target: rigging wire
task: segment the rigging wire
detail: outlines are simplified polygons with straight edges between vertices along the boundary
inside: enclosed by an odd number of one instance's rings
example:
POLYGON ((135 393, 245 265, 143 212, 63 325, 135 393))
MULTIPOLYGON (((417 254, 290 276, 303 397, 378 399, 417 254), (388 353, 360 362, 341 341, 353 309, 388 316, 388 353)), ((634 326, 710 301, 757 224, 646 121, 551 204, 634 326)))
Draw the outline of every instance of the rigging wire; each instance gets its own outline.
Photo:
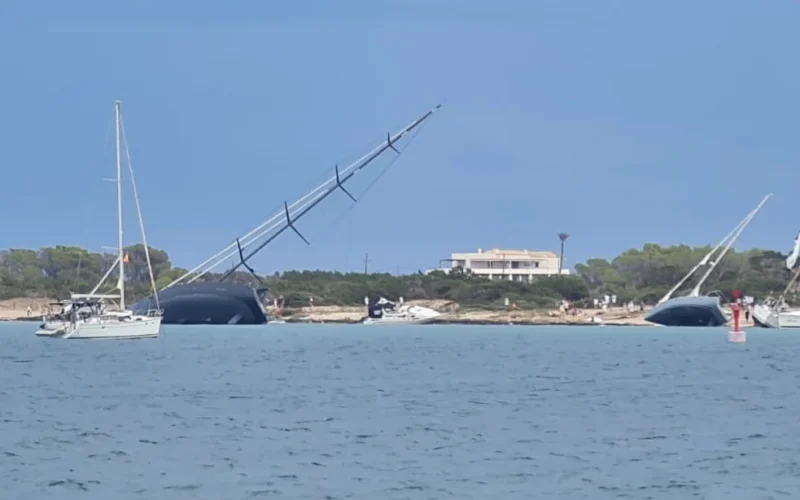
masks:
MULTIPOLYGON (((191 276, 187 283, 192 283, 210 271, 235 252, 235 246, 246 247, 275 229, 279 231, 270 238, 274 238, 289 226, 282 222, 283 214, 278 213, 238 240, 208 259, 168 285, 167 287, 172 286, 191 276)), ((441 105, 437 105, 395 135, 395 139, 387 145, 377 147, 343 169, 338 171, 346 180, 357 173, 389 148, 394 148, 393 143, 424 124, 427 118, 437 110, 441 108, 441 105)), ((295 214, 299 217, 330 194, 335 187, 330 184, 338 181, 336 177, 332 177, 301 198, 290 205, 286 204, 286 212, 293 208, 294 212, 289 217, 295 214)), ((256 252, 271 240, 270 239, 260 245, 256 252)))
POLYGON ((148 267, 148 271, 156 306, 156 310, 160 310, 160 306, 159 299, 152 268, 149 247, 147 242, 142 214, 131 160, 128 141, 125 132, 124 125, 121 112, 119 118, 121 135, 125 150, 125 154, 129 171, 131 178, 131 183, 137 210, 146 260, 148 267))
MULTIPOLYGON (((394 156, 372 181, 357 197, 358 200, 363 200, 364 198, 402 155, 405 151, 414 141, 423 128, 428 124, 427 121, 421 124, 421 126, 414 130, 409 138, 400 149, 401 154, 394 156)), ((341 212, 330 224, 333 225, 337 223, 352 212, 352 211, 358 203, 352 203, 341 212)))

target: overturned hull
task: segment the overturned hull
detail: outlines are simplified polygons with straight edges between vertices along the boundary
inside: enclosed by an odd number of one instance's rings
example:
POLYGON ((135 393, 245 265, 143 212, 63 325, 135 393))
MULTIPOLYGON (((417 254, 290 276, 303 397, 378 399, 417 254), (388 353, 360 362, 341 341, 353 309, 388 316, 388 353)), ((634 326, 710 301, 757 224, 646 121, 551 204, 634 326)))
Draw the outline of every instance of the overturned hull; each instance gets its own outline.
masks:
MULTIPOLYGON (((159 306, 163 312, 162 324, 207 325, 248 324, 263 324, 268 322, 262 299, 267 289, 256 289, 242 285, 226 283, 195 283, 175 285, 158 292, 159 306)), ((131 309, 137 314, 156 307, 153 298, 149 297, 133 305, 131 309)))
POLYGON ((653 307, 645 317, 646 321, 664 326, 685 327, 693 327, 704 326, 716 327, 725 325, 729 319, 722 308, 718 297, 712 296, 690 296, 673 298, 653 307))

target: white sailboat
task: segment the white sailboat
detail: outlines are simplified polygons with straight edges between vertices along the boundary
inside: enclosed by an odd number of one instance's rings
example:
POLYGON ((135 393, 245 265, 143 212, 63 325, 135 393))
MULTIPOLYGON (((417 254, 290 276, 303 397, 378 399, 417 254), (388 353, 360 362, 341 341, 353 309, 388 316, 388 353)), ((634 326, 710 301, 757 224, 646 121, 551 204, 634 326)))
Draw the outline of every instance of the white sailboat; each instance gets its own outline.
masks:
MULTIPOLYGON (((769 299, 762 303, 755 306, 753 310, 753 319, 755 323, 761 326, 769 328, 800 328, 800 309, 793 309, 789 308, 785 301, 785 297, 789 291, 795 284, 800 276, 800 267, 794 273, 791 279, 777 300, 769 299)), ((794 241, 793 249, 786 261, 786 265, 787 269, 792 270, 796 264, 800 255, 800 234, 799 232, 794 241)))
POLYGON ((136 314, 126 309, 125 294, 125 265, 128 259, 124 253, 123 240, 122 207, 121 129, 121 117, 120 102, 116 101, 115 106, 116 157, 117 208, 118 214, 118 257, 99 282, 89 294, 71 294, 70 299, 61 303, 63 307, 58 314, 43 317, 43 322, 35 335, 53 338, 68 339, 129 339, 152 338, 159 336, 162 317, 158 300, 146 237, 130 157, 126 147, 126 154, 143 242, 150 280, 155 299, 156 309, 147 311, 146 314, 136 314), (102 294, 96 293, 116 267, 118 271, 117 294, 102 294), (112 304, 116 300, 118 304, 112 304))

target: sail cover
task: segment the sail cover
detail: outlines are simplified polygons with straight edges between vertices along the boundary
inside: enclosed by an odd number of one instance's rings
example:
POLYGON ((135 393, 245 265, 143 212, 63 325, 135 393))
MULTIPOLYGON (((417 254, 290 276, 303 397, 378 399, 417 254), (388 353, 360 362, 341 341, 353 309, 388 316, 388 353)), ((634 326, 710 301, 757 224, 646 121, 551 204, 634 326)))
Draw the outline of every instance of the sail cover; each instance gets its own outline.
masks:
POLYGON ((799 231, 796 237, 795 237, 792 251, 786 259, 786 266, 789 270, 793 269, 797 262, 797 261, 800 256, 800 233, 799 231))

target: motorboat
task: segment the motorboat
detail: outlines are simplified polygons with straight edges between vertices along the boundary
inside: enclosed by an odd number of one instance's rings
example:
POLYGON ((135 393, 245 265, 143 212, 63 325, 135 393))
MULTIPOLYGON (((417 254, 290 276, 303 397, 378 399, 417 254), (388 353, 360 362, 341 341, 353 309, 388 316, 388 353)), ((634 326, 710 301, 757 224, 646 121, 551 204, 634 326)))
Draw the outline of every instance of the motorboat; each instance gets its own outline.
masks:
POLYGON ((442 314, 432 309, 417 305, 400 305, 398 308, 395 303, 384 298, 380 297, 377 301, 373 302, 368 305, 368 316, 364 319, 363 324, 373 325, 378 324, 424 324, 429 323, 442 314))

